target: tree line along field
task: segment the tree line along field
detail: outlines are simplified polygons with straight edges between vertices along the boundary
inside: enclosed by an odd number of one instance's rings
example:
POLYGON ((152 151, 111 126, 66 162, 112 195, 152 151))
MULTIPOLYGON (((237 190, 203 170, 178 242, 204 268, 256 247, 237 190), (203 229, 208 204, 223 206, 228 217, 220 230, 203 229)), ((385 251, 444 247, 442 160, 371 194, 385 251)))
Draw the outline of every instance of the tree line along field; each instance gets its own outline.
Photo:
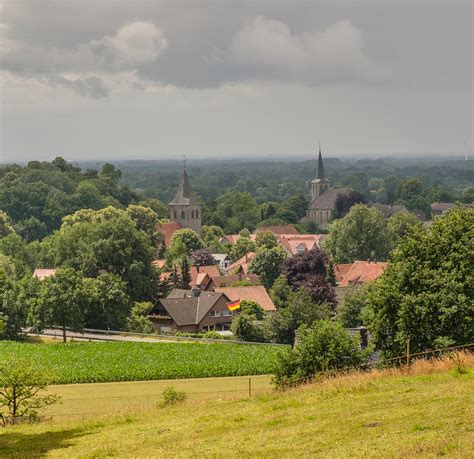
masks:
POLYGON ((172 379, 254 375, 272 373, 277 353, 282 351, 281 347, 262 345, 248 345, 209 343, 96 343, 36 344, 7 341, 0 342, 0 363, 13 359, 17 361, 21 359, 27 364, 43 369, 50 375, 52 384, 62 384, 172 379))

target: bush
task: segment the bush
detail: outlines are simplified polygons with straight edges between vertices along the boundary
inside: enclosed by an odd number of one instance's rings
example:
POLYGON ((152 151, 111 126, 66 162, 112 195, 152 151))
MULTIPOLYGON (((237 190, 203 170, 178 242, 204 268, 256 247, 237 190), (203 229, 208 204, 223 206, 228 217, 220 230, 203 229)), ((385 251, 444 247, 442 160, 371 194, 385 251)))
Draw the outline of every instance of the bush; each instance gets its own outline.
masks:
POLYGON ((290 351, 278 354, 274 382, 277 387, 282 389, 311 381, 317 374, 333 371, 363 363, 365 353, 360 350, 357 338, 350 336, 341 324, 328 320, 322 320, 314 323, 312 327, 301 326, 299 330, 300 343, 290 351))
POLYGON ((238 340, 252 342, 268 342, 264 331, 259 325, 255 324, 255 317, 246 313, 247 312, 242 312, 235 317, 232 322, 231 330, 234 335, 238 340))
POLYGON ((155 333, 155 329, 151 321, 147 317, 149 313, 153 307, 153 304, 149 302, 135 302, 133 307, 132 307, 130 315, 127 319, 127 327, 128 331, 136 333, 151 334, 155 333))
POLYGON ((184 402, 187 398, 187 394, 183 391, 180 391, 176 390, 173 386, 169 386, 164 389, 162 396, 163 398, 163 406, 169 406, 184 402))

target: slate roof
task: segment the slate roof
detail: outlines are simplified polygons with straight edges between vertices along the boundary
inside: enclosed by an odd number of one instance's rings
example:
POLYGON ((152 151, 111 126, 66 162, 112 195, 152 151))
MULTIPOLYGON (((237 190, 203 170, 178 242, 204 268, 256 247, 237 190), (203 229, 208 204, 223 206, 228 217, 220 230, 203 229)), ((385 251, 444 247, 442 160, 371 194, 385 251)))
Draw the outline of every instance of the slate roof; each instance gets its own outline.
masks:
POLYGON ((347 287, 353 284, 361 284, 372 281, 376 279, 381 276, 388 265, 388 262, 382 262, 368 261, 356 260, 346 274, 342 280, 339 284, 340 287, 347 287))
POLYGON ((339 194, 345 194, 350 190, 346 188, 328 188, 327 190, 311 202, 309 209, 316 210, 322 209, 323 210, 327 210, 327 209, 331 210, 334 208, 336 200, 339 194))
POLYGON ((175 196, 169 205, 198 205, 200 204, 192 189, 190 182, 185 169, 184 170, 175 196))
MULTIPOLYGON (((189 325, 198 325, 217 302, 224 294, 217 292, 202 291, 198 297, 193 296, 192 291, 188 290, 175 289, 165 298, 159 301, 178 326, 189 325)), ((226 297, 226 302, 230 299, 226 297)))
POLYGON ((273 302, 267 292, 264 286, 260 285, 256 285, 252 286, 228 287, 215 287, 215 291, 223 293, 232 301, 241 300, 255 301, 267 312, 272 312, 276 310, 275 306, 273 302))

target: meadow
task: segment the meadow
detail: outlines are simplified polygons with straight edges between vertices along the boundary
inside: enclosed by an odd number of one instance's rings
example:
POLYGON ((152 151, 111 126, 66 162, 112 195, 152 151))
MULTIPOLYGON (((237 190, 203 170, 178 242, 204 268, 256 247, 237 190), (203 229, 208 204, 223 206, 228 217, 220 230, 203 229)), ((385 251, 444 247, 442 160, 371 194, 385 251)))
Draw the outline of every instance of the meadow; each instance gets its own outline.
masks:
MULTIPOLYGON (((239 395, 233 400, 220 400, 217 395, 213 400, 189 399, 182 404, 169 407, 155 406, 115 415, 105 413, 81 420, 63 419, 21 425, 0 429, 0 457, 77 457, 86 458, 109 457, 379 457, 391 458, 440 456, 470 458, 474 450, 474 358, 469 357, 462 372, 456 371, 454 362, 448 358, 435 362, 416 362, 410 370, 389 370, 340 376, 283 393, 267 391, 250 397, 239 395)), ((95 405, 96 400, 75 402, 83 407, 95 405)), ((85 386, 77 386, 81 392, 85 386)))
POLYGON ((251 375, 268 374, 272 373, 277 353, 282 351, 281 347, 261 345, 247 345, 212 343, 156 343, 130 342, 34 344, 18 342, 0 341, 0 363, 12 358, 17 360, 21 359, 30 364, 43 369, 51 376, 52 384, 88 383, 122 381, 133 381, 251 375))

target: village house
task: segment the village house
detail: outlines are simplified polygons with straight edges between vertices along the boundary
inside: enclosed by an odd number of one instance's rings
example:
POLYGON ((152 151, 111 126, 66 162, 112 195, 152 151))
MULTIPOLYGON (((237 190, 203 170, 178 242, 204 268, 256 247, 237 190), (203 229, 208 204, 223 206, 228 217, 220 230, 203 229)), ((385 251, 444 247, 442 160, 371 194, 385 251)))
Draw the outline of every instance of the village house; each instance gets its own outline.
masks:
POLYGON ((174 289, 166 298, 160 299, 150 313, 149 318, 152 323, 159 334, 169 334, 177 332, 186 332, 193 333, 212 330, 221 331, 229 330, 232 322, 233 311, 229 311, 227 305, 230 301, 226 294, 219 292, 203 291, 198 288, 194 288, 191 290, 174 289))
POLYGON ((235 274, 239 273, 248 274, 252 260, 255 258, 256 252, 249 252, 243 256, 238 260, 230 265, 225 269, 225 272, 231 274, 235 274))
POLYGON ((35 269, 33 273, 33 277, 37 278, 40 280, 44 280, 44 279, 55 275, 56 270, 54 267, 53 269, 47 268, 37 268, 39 269, 35 269))
POLYGON ((231 258, 228 254, 224 253, 214 253, 216 254, 212 254, 212 256, 216 261, 220 269, 225 270, 232 262, 231 258))
POLYGON ((321 243, 325 236, 320 234, 283 234, 278 237, 279 244, 285 249, 289 256, 293 256, 299 253, 311 250, 315 247, 320 247, 321 243))
POLYGON ((469 209, 473 206, 472 204, 462 203, 440 202, 435 202, 431 204, 431 209, 433 217, 437 216, 441 216, 449 210, 453 209, 456 205, 460 205, 461 206, 465 209, 469 209))

